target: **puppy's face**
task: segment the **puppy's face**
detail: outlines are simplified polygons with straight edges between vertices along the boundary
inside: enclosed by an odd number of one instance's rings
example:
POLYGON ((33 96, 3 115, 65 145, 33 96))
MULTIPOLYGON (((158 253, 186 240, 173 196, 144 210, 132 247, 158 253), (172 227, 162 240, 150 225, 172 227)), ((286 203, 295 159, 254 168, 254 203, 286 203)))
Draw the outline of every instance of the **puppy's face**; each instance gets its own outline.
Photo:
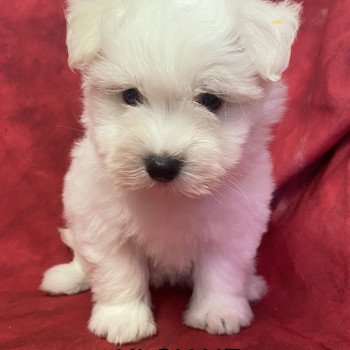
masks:
POLYGON ((257 112, 256 107, 264 96, 264 75, 274 75, 267 71, 263 74, 247 47, 247 35, 239 24, 239 18, 232 19, 227 11, 238 10, 228 1, 161 1, 153 0, 148 2, 131 2, 125 7, 115 6, 119 1, 110 1, 110 6, 102 11, 102 21, 98 27, 98 43, 94 55, 82 62, 85 93, 85 123, 107 172, 112 176, 118 186, 136 190, 167 184, 168 189, 190 197, 206 195, 212 192, 230 170, 240 161, 242 150, 257 112))

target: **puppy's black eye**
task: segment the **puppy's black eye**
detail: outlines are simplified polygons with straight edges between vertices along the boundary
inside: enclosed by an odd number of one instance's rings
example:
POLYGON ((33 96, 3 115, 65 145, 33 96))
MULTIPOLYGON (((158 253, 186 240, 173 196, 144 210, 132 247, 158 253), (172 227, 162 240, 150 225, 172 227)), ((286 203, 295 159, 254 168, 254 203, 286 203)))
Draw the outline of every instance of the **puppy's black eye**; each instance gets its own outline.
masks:
POLYGON ((133 106, 137 106, 137 105, 142 103, 142 96, 137 88, 132 88, 125 90, 123 93, 123 98, 126 104, 133 106))
POLYGON ((202 93, 204 94, 200 94, 197 98, 197 102, 205 107, 209 110, 213 112, 217 111, 221 106, 222 106, 223 102, 219 97, 213 94, 209 93, 202 93))

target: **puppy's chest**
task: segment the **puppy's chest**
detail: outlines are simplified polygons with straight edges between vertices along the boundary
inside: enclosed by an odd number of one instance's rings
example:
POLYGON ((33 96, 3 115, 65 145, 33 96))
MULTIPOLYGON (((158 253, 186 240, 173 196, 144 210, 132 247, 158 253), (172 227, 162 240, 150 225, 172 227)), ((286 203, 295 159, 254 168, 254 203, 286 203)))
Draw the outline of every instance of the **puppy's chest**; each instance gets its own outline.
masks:
POLYGON ((153 266, 158 269, 162 269, 183 274, 191 268, 196 259, 202 243, 204 239, 208 234, 208 228, 200 211, 173 205, 154 205, 148 205, 138 206, 133 209, 133 219, 136 229, 133 239, 146 255, 153 266))

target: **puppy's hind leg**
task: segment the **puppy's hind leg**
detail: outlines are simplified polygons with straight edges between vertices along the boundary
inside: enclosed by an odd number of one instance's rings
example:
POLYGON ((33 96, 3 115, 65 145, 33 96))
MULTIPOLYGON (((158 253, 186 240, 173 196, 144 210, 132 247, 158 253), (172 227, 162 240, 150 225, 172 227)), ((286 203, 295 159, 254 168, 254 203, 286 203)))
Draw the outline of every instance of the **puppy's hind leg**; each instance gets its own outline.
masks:
POLYGON ((69 248, 73 250, 73 237, 70 229, 64 228, 59 228, 60 235, 61 239, 69 248))
MULTIPOLYGON (((89 289, 90 287, 87 277, 85 273, 78 262, 77 258, 74 258, 70 263, 64 264, 60 264, 52 267, 45 272, 40 288, 41 290, 53 295, 59 295, 64 294, 69 295, 78 293, 89 289)), ((73 240, 69 229, 60 229, 61 238, 64 243, 73 250, 73 240)))
POLYGON ((265 280, 262 276, 258 275, 254 272, 250 277, 248 280, 247 297, 250 303, 256 303, 258 302, 267 294, 268 288, 267 284, 265 280))
POLYGON ((41 290, 54 295, 66 294, 67 295, 76 294, 83 291, 90 289, 89 283, 85 274, 76 258, 75 258, 69 263, 56 265, 47 270, 44 275, 40 288, 41 290))

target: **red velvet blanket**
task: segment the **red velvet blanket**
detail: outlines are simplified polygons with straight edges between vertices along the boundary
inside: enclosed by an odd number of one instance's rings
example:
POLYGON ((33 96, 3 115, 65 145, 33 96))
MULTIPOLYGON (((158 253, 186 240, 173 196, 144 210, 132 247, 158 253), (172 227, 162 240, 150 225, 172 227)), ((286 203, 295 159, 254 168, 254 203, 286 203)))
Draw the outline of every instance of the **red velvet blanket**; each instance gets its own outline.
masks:
MULTIPOLYGON (((168 288, 152 291, 158 330, 157 337, 124 349, 221 349, 230 348, 253 349, 350 349, 350 163, 350 4, 349 0, 304 0, 303 24, 294 48, 290 67, 284 76, 290 86, 288 110, 284 119, 275 131, 276 137, 271 146, 278 187, 273 203, 273 213, 269 232, 265 235, 258 257, 260 273, 267 277, 270 287, 269 295, 254 309, 256 317, 253 325, 236 336, 214 336, 187 328, 180 321, 190 293, 187 289, 168 288)), ((66 63, 64 3, 56 0, 14 0, 1 2, 0 19, 0 86, 1 92, 0 165, 0 349, 111 349, 116 348, 89 333, 86 326, 91 306, 90 293, 67 297, 50 297, 37 290, 44 270, 49 266, 70 260, 70 252, 60 241, 56 228, 62 224, 61 190, 63 177, 69 163, 68 153, 74 139, 82 133, 77 119, 80 111, 79 77, 70 72, 66 63)))

